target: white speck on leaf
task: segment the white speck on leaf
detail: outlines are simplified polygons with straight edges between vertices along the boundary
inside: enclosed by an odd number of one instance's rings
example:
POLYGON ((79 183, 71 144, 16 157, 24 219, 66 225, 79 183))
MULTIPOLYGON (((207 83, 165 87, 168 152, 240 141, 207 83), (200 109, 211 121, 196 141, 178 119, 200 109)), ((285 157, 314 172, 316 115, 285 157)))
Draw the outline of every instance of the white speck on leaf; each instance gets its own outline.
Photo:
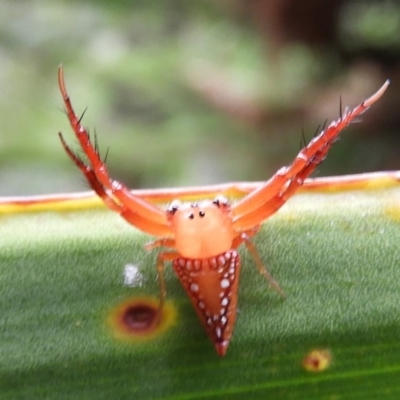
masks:
POLYGON ((140 272, 138 266, 137 266, 133 264, 127 264, 126 266, 125 264, 123 275, 124 273, 124 285, 131 287, 141 287, 143 284, 144 279, 143 276, 140 272))

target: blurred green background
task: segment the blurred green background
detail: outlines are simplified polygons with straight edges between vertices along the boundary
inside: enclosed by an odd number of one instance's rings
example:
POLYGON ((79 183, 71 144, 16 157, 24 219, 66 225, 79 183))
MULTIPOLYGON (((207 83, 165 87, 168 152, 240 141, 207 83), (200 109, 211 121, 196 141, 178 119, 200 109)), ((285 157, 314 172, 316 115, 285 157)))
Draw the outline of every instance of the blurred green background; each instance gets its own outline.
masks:
POLYGON ((351 125, 318 172, 319 176, 400 168, 400 116, 398 110, 400 99, 400 7, 399 2, 326 0, 322 2, 287 0, 205 0, 101 1, 1 0, 0 9, 0 195, 23 195, 85 190, 83 179, 62 150, 57 134, 60 129, 70 144, 76 144, 62 109, 62 104, 57 85, 57 67, 63 62, 67 86, 77 113, 88 107, 83 123, 92 131, 96 130, 103 155, 109 146, 108 164, 112 176, 132 187, 143 188, 194 185, 233 181, 266 180, 278 168, 291 162, 298 150, 303 130, 307 139, 311 138, 319 124, 338 117, 340 96, 344 105, 354 106, 371 94, 388 78, 393 82, 384 98, 363 117, 363 123, 351 125))

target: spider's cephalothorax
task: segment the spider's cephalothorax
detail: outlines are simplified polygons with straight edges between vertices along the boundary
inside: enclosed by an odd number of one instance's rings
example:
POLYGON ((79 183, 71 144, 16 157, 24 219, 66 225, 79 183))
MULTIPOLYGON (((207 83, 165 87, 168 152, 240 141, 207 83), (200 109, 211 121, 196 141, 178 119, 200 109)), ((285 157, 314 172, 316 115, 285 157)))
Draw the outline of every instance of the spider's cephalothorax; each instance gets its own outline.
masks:
POLYGON ((241 261, 235 248, 244 243, 251 254, 259 271, 270 283, 271 287, 284 297, 284 293, 265 267, 251 239, 257 232, 262 222, 277 211, 302 185, 304 181, 324 158, 341 131, 382 96, 388 85, 388 81, 373 95, 352 110, 346 110, 337 121, 333 122, 301 150, 290 166, 282 168, 268 181, 236 203, 231 206, 225 198, 218 196, 214 201, 206 200, 191 204, 173 201, 165 211, 133 194, 122 184, 111 179, 95 145, 91 141, 87 131, 75 113, 65 87, 62 66, 58 76, 60 89, 71 126, 88 160, 87 164, 74 153, 59 134, 63 146, 68 155, 83 173, 91 187, 109 208, 117 212, 128 222, 145 232, 160 238, 145 246, 148 250, 159 247, 166 247, 172 250, 158 253, 157 261, 160 289, 160 299, 158 315, 162 313, 166 292, 164 276, 164 263, 170 260, 174 269, 215 347, 218 354, 222 356, 226 353, 236 319, 237 294, 241 261))
POLYGON ((234 235, 234 231, 232 221, 231 211, 228 203, 221 203, 217 200, 212 201, 208 200, 204 200, 197 203, 184 203, 177 206, 176 200, 171 204, 168 213, 171 228, 174 233, 176 249, 179 247, 181 256, 193 259, 203 259, 212 257, 220 254, 231 248, 234 235), (169 211, 172 207, 172 211, 169 211))

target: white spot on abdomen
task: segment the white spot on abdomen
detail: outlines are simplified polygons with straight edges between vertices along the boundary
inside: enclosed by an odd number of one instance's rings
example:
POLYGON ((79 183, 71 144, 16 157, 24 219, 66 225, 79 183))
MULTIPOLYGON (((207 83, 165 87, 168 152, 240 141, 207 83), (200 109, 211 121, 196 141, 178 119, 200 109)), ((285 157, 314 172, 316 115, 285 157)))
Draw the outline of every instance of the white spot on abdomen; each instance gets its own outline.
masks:
POLYGON ((190 290, 193 292, 198 292, 199 290, 199 285, 195 283, 191 283, 190 286, 190 290))
POLYGON ((222 332, 220 327, 216 327, 215 329, 215 333, 217 337, 217 338, 221 338, 222 332))
POLYGON ((224 297, 221 301, 221 305, 223 306, 227 306, 229 301, 227 297, 224 297))
POLYGON ((220 283, 221 288, 224 289, 228 288, 230 284, 229 280, 227 279, 222 279, 220 283))

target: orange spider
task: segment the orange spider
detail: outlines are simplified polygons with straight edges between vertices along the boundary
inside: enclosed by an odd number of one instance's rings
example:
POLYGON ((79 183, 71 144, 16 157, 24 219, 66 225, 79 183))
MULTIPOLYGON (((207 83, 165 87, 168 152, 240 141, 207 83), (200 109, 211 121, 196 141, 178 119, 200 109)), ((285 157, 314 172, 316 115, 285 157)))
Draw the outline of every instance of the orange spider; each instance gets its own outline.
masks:
POLYGON ((284 292, 265 267, 251 239, 258 231, 262 222, 276 212, 302 185, 304 181, 325 157, 330 147, 335 141, 341 131, 356 117, 366 110, 381 97, 388 85, 388 81, 373 95, 351 111, 346 110, 339 120, 332 123, 299 152, 291 166, 279 169, 275 175, 263 185, 232 205, 222 196, 217 196, 213 201, 203 200, 196 203, 184 203, 174 200, 165 211, 133 194, 121 183, 110 178, 105 165, 100 157, 96 142, 93 145, 87 131, 81 124, 81 119, 76 116, 65 86, 62 65, 58 72, 58 81, 70 124, 88 160, 86 165, 67 145, 61 133, 59 135, 65 151, 85 176, 91 187, 109 208, 117 212, 127 221, 142 231, 161 238, 145 246, 147 250, 165 246, 174 250, 159 252, 157 259, 157 266, 160 289, 160 299, 157 316, 161 315, 166 294, 164 275, 165 262, 171 261, 174 269, 219 355, 224 356, 228 348, 236 318, 238 284, 241 264, 239 255, 236 248, 243 243, 251 254, 259 271, 283 298, 284 292))

